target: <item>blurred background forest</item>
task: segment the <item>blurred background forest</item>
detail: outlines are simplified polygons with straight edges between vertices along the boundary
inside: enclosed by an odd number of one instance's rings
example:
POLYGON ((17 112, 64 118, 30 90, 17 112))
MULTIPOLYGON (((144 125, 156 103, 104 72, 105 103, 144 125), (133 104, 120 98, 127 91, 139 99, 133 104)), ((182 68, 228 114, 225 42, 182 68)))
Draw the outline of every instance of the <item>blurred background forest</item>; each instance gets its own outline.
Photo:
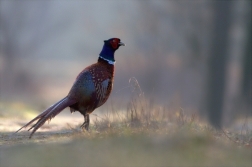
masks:
MULTIPOLYGON (((44 109, 59 100, 67 94, 79 72, 85 67, 97 61, 104 40, 113 37, 119 37, 126 45, 116 52, 116 74, 113 92, 107 104, 118 106, 122 109, 126 109, 132 95, 129 79, 135 77, 138 81, 144 94, 151 104, 169 108, 182 107, 187 114, 196 113, 206 117, 210 100, 216 96, 220 98, 224 124, 230 124, 236 118, 251 116, 251 17, 251 1, 246 0, 228 1, 221 5, 216 1, 205 0, 183 1, 68 1, 53 0, 55 1, 0 1, 0 104, 20 102, 39 110, 44 109), (220 85, 213 84, 213 75, 220 81, 220 85), (210 95, 209 92, 216 92, 221 94, 210 95), (215 48, 224 49, 224 53, 215 48), (212 61, 213 59, 217 60, 217 64, 212 61), (218 33, 215 31, 217 26, 218 33)), ((0 115, 7 111, 0 108, 0 115)))

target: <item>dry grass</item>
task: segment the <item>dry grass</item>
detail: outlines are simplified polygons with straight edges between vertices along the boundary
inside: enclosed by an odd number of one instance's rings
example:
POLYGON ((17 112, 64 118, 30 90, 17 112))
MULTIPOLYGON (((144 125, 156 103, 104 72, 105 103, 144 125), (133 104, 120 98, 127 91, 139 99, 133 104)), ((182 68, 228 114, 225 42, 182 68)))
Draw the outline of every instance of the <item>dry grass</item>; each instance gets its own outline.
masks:
MULTIPOLYGON (((99 130, 94 124, 90 132, 85 132, 78 130, 68 130, 44 132, 39 132, 29 141, 27 133, 22 133, 10 137, 9 134, 2 134, 1 137, 2 142, 0 148, 0 166, 203 166, 251 166, 252 162, 251 157, 251 147, 238 143, 234 143, 221 132, 205 127, 187 126, 187 122, 181 126, 166 126, 162 125, 155 128, 148 128, 140 126, 121 126, 112 121, 110 126, 99 130)), ((101 121, 98 124, 104 126, 105 122, 101 121)), ((226 134, 233 139, 232 134, 226 134)))
MULTIPOLYGON (((115 106, 111 105, 110 109, 102 115, 92 114, 93 121, 89 132, 83 131, 79 129, 79 125, 70 124, 59 127, 57 120, 52 122, 48 125, 43 126, 42 131, 37 132, 32 139, 28 139, 29 134, 26 132, 22 132, 15 135, 7 131, 0 133, 0 166, 203 166, 252 166, 252 131, 248 127, 246 121, 241 131, 216 130, 204 122, 200 120, 196 114, 186 115, 184 110, 179 107, 171 109, 153 104, 150 100, 146 98, 139 85, 136 79, 133 78, 129 81, 132 89, 132 98, 128 105, 127 110, 123 111, 117 110, 115 106)), ((11 120, 7 118, 1 118, 1 120, 11 120)))

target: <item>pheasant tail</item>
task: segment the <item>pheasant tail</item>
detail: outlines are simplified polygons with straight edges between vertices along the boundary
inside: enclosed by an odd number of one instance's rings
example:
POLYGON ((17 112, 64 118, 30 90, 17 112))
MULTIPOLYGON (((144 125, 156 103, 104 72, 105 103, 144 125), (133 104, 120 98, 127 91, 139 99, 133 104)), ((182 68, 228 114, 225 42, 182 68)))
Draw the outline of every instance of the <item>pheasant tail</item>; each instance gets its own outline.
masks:
POLYGON ((28 131, 30 131, 32 128, 32 131, 29 137, 30 139, 32 136, 36 131, 38 129, 48 120, 50 120, 58 114, 64 109, 69 106, 74 104, 77 101, 67 98, 69 97, 66 97, 64 98, 53 105, 47 109, 39 115, 33 119, 25 125, 15 132, 16 133, 20 131, 21 129, 25 128, 31 124, 35 121, 38 120, 28 131))

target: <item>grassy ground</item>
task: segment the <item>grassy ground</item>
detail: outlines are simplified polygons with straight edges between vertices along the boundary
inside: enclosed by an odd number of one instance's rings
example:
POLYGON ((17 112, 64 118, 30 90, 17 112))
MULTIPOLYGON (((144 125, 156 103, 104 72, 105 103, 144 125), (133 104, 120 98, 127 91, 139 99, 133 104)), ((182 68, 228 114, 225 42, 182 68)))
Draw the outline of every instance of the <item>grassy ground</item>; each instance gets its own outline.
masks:
POLYGON ((202 166, 246 166, 250 167, 252 163, 251 156, 251 149, 240 146, 217 139, 209 134, 188 134, 188 132, 180 132, 174 135, 150 133, 134 133, 126 131, 122 132, 106 132, 100 133, 92 132, 88 134, 76 133, 71 132, 62 134, 40 134, 28 141, 21 139, 24 136, 18 136, 15 140, 19 142, 23 142, 23 144, 16 144, 12 143, 12 146, 6 146, 1 148, 0 153, 0 166, 202 166))
POLYGON ((93 120, 89 133, 78 128, 81 123, 82 119, 76 124, 66 125, 63 120, 67 117, 67 122, 78 122, 69 116, 60 115, 58 118, 53 119, 51 123, 44 126, 34 135, 32 139, 28 139, 29 133, 25 131, 13 135, 10 123, 17 129, 23 124, 28 121, 29 114, 21 120, 10 117, 1 117, 0 148, 0 166, 6 167, 21 166, 123 166, 198 166, 202 167, 207 166, 229 166, 250 167, 252 164, 252 132, 247 129, 242 132, 230 132, 226 130, 215 130, 206 124, 200 122, 195 115, 188 117, 184 115, 182 110, 170 113, 159 109, 151 112, 145 112, 148 110, 141 110, 141 105, 137 106, 140 102, 132 103, 125 114, 112 112, 101 116, 103 119, 96 119, 94 115, 92 116, 93 120))

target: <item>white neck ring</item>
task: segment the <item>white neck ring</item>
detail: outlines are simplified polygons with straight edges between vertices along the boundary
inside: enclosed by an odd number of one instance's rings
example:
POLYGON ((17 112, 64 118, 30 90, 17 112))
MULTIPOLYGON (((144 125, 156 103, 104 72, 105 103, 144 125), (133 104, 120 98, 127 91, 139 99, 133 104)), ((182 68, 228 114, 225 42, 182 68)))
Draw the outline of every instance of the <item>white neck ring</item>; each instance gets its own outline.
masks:
POLYGON ((114 65, 116 62, 116 61, 109 60, 101 56, 99 56, 100 58, 106 61, 110 64, 114 65))

